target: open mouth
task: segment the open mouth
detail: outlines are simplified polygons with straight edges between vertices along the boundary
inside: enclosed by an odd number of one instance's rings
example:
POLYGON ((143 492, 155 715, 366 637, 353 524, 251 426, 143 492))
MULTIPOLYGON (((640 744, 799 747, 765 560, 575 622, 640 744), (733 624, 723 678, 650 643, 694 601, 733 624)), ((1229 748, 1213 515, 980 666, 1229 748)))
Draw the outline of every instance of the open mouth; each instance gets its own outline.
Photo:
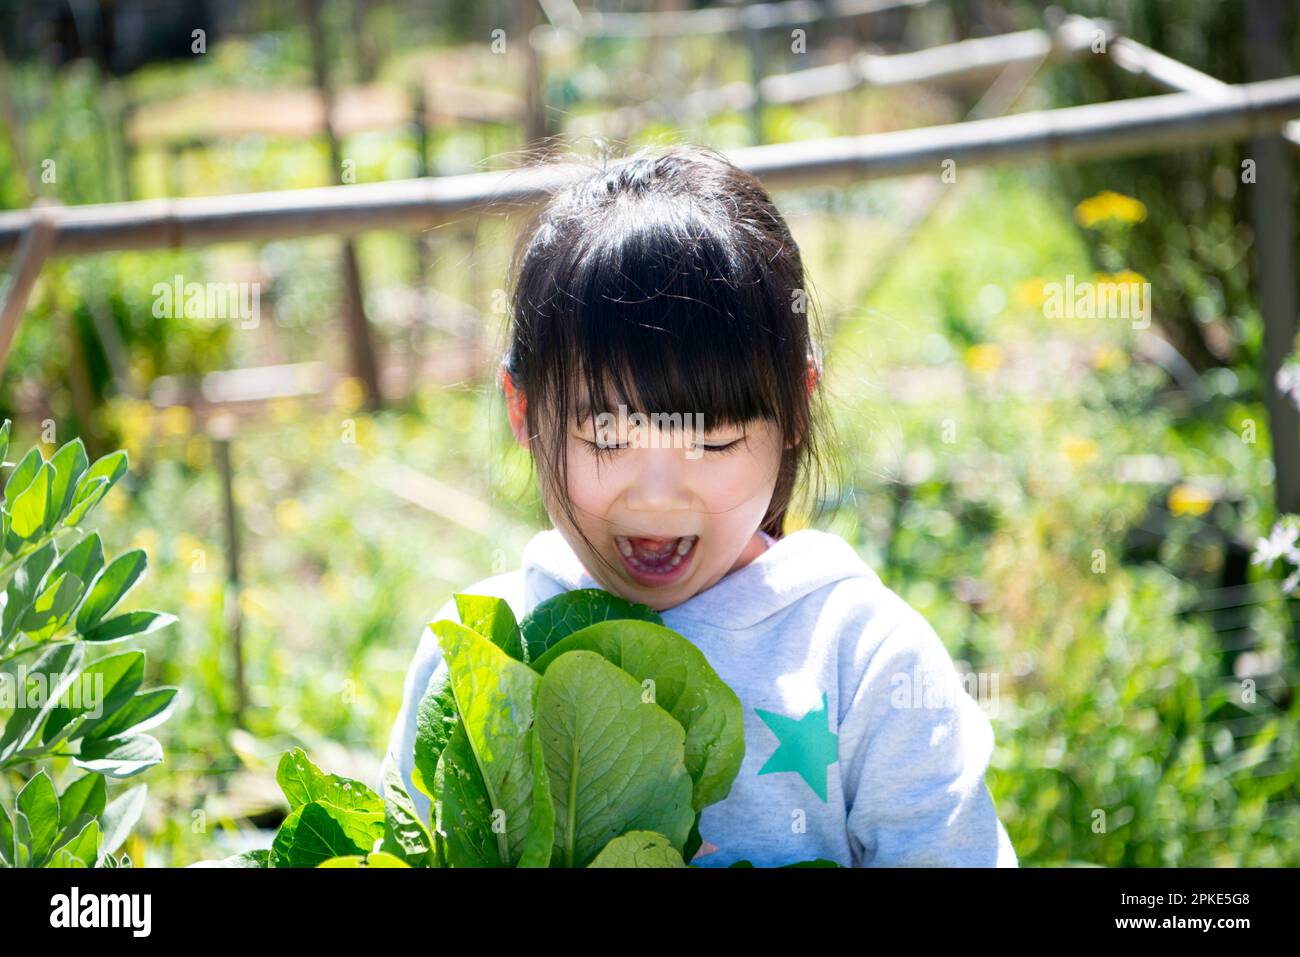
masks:
POLYGON ((631 575, 643 584, 660 585, 672 582, 684 575, 693 558, 698 535, 670 538, 656 538, 615 536, 615 543, 626 567, 631 575))

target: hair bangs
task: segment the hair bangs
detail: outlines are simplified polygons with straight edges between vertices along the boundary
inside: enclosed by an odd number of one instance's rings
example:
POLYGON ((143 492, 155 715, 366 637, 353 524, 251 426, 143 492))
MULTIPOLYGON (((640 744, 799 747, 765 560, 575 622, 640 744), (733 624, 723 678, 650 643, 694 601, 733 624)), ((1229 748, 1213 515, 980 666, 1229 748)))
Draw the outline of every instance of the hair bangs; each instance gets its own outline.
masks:
POLYGON ((553 297, 542 325, 553 334, 538 338, 538 360, 561 376, 565 397, 550 411, 566 421, 626 405, 628 412, 697 414, 707 430, 769 417, 785 431, 796 427, 785 413, 791 401, 779 388, 786 378, 780 361, 787 347, 771 335, 773 296, 756 264, 735 255, 704 219, 672 206, 649 208, 615 212, 622 222, 595 237, 603 243, 577 243, 555 278, 565 295, 553 297))

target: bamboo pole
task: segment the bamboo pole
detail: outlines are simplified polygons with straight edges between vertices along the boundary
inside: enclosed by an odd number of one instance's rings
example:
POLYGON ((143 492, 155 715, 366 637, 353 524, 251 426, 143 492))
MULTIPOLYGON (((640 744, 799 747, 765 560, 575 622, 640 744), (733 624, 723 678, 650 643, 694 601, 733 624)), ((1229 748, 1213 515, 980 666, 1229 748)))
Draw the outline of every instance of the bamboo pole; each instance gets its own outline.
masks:
POLYGON ((1222 94, 1231 85, 1182 63, 1127 37, 1116 37, 1107 44, 1108 56, 1114 64, 1129 73, 1146 78, 1169 90, 1193 92, 1212 99, 1222 94))
MULTIPOLYGON (((341 269, 343 282, 342 315, 352 373, 364 386, 366 408, 373 410, 382 406, 382 395, 377 357, 370 326, 366 315, 358 255, 351 235, 346 235, 341 245, 341 269)), ((329 71, 330 58, 321 15, 322 0, 301 0, 309 32, 314 76, 323 107, 323 131, 328 145, 331 167, 331 178, 335 183, 343 184, 341 144, 334 123, 334 92, 329 71)))
POLYGON ((30 293, 46 260, 54 249, 57 227, 50 209, 39 205, 29 212, 29 222, 22 232, 15 257, 11 283, 0 311, 0 374, 5 369, 8 355, 25 311, 30 293))
POLYGON ((524 106, 522 121, 525 142, 528 146, 548 151, 553 145, 552 137, 555 125, 546 101, 546 88, 545 65, 538 43, 534 42, 534 30, 540 25, 541 11, 536 3, 527 2, 520 5, 517 10, 517 42, 521 44, 524 55, 524 66, 522 100, 524 106))
MULTIPOLYGON (((1276 135, 1260 135, 1250 141, 1248 156, 1256 161, 1256 181, 1248 186, 1254 236, 1255 279, 1263 325, 1263 339, 1260 358, 1265 406, 1268 412, 1275 477, 1274 482, 1275 501, 1279 512, 1300 512, 1300 416, 1290 400, 1277 386, 1277 372, 1295 347, 1297 328, 1296 249, 1293 180, 1293 157, 1286 140, 1276 135)), ((1285 18, 1279 5, 1265 0, 1249 0, 1245 12, 1251 76, 1260 77, 1275 76, 1288 68, 1285 18)))
MULTIPOLYGON (((738 32, 750 27, 758 29, 778 29, 840 19, 920 8, 928 5, 930 0, 786 0, 772 3, 754 3, 737 7, 714 7, 685 11, 633 13, 591 11, 574 20, 571 16, 563 18, 564 27, 575 30, 586 37, 698 36, 738 32)), ((544 9, 564 8, 567 4, 543 3, 544 9)))
MULTIPOLYGON (((613 109, 597 116, 576 118, 567 126, 571 133, 624 138, 655 119, 670 118, 679 123, 703 120, 728 111, 754 111, 757 102, 789 105, 846 93, 863 86, 890 87, 927 83, 960 84, 995 77, 1011 66, 1024 65, 1036 68, 1045 58, 1064 63, 1090 54, 1095 29, 1110 29, 1105 22, 1070 16, 1051 32, 1039 29, 959 41, 909 53, 887 54, 860 53, 845 61, 810 68, 692 92, 671 101, 656 101, 613 109)), ((753 63, 753 46, 756 30, 747 34, 753 63)))
POLYGON ((751 80, 747 87, 747 107, 750 115, 751 139, 754 145, 762 145, 765 141, 763 129, 764 96, 763 73, 765 59, 764 54, 764 38, 762 32, 755 27, 749 26, 744 31, 743 36, 748 56, 751 80))
POLYGON ((239 727, 244 727, 248 700, 245 672, 241 600, 242 592, 240 550, 239 517, 233 488, 234 474, 231 452, 236 427, 234 418, 227 414, 214 418, 209 424, 210 437, 215 447, 222 490, 223 519, 226 535, 226 580, 224 592, 224 623, 231 647, 234 694, 233 723, 239 727))
POLYGON ((1045 111, 1029 112, 998 118, 882 134, 802 142, 733 152, 733 159, 752 172, 783 187, 882 177, 935 170, 945 158, 969 165, 1041 159, 1061 163, 1175 150, 1215 141, 1241 139, 1278 129, 1283 122, 1300 114, 1300 75, 1284 79, 1236 86, 1232 96, 1212 102, 1194 94, 1181 93, 1045 111))
MULTIPOLYGON (((895 132, 743 148, 728 152, 729 159, 762 178, 769 189, 832 184, 935 171, 946 158, 968 166, 1043 160, 1059 163, 1184 149, 1207 143, 1276 133, 1286 121, 1300 116, 1300 76, 1233 86, 1231 94, 1212 101, 1191 93, 1176 93, 895 132)), ((336 233, 356 234, 375 229, 422 230, 470 215, 523 211, 545 198, 548 191, 586 173, 587 167, 556 164, 524 169, 336 187, 59 208, 54 215, 58 228, 53 255, 69 255, 112 250, 188 246, 336 233)), ((0 213, 0 255, 13 249, 31 222, 31 211, 0 213)))
MULTIPOLYGON (((1107 53, 1112 63, 1131 74, 1143 77, 1167 90, 1195 93, 1208 99, 1231 95, 1232 85, 1200 71, 1127 37, 1116 37, 1107 44, 1107 53)), ((1300 146, 1300 121, 1294 121, 1287 124, 1282 133, 1283 137, 1294 146, 1300 146)))

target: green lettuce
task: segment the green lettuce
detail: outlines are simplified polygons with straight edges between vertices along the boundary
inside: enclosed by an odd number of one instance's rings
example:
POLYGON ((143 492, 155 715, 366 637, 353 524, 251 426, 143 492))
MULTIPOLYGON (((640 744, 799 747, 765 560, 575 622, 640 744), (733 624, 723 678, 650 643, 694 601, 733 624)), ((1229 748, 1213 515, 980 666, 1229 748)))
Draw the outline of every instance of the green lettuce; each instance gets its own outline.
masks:
POLYGON ((277 777, 291 808, 268 853, 241 854, 206 866, 259 867, 684 867, 701 845, 698 824, 704 808, 727 797, 744 757, 743 713, 739 699, 691 642, 666 626, 656 612, 597 589, 581 589, 554 596, 518 623, 505 600, 487 596, 455 595, 460 621, 430 622, 447 666, 425 692, 417 712, 413 781, 431 800, 431 819, 422 820, 394 767, 386 767, 382 797, 360 782, 324 774, 298 749, 284 756, 277 777))

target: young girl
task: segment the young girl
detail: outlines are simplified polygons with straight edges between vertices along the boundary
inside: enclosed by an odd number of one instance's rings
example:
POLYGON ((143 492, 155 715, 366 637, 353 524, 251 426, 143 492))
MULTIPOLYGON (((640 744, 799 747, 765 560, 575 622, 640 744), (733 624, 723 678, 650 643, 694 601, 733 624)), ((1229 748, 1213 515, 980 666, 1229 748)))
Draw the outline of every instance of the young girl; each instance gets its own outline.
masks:
MULTIPOLYGON (((824 419, 817 409, 821 367, 807 315, 802 259, 789 230, 758 180, 707 148, 679 147, 612 161, 557 192, 521 237, 512 264, 512 328, 500 382, 514 436, 532 454, 552 529, 538 533, 524 550, 521 569, 472 584, 462 592, 503 597, 520 619, 540 602, 569 589, 598 587, 659 610, 666 625, 694 642, 744 705, 744 762, 727 797, 701 813, 702 845, 689 864, 721 868, 741 859, 766 867, 825 857, 846 866, 1017 866, 1017 860, 983 779, 994 741, 989 719, 962 686, 947 650, 924 619, 891 591, 840 536, 808 528, 784 534, 785 514, 801 472, 819 465, 824 419)), ((406 679, 403 702, 388 748, 422 816, 430 817, 429 799, 411 785, 417 705, 442 663, 438 642, 426 627, 406 679)), ((459 620, 450 599, 433 618, 459 620)))

